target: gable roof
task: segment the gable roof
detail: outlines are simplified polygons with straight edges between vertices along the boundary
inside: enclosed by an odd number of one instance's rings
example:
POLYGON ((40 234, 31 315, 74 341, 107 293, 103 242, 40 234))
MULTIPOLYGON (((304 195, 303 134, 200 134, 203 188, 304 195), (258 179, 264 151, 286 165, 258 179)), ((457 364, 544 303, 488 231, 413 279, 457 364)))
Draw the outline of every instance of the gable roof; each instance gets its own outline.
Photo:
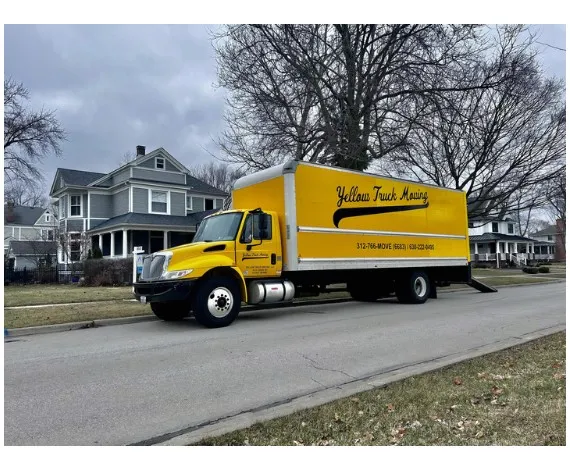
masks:
POLYGON ((134 167, 147 160, 159 155, 169 159, 172 164, 182 173, 187 175, 185 186, 199 193, 222 197, 227 197, 227 193, 212 186, 190 175, 188 169, 162 147, 160 147, 127 163, 108 173, 91 172, 62 168, 58 168, 55 175, 50 194, 52 194, 59 178, 63 179, 65 186, 74 186, 109 187, 110 185, 105 183, 106 180, 119 171, 129 167, 134 167))
POLYGON ((36 222, 39 219, 46 209, 39 207, 17 206, 12 206, 12 210, 13 220, 10 216, 8 208, 4 205, 4 225, 16 225, 33 226, 36 222))
POLYGON ((57 169, 56 177, 58 176, 57 173, 59 173, 59 177, 63 178, 66 185, 81 186, 86 186, 95 181, 101 178, 107 174, 104 173, 92 172, 61 168, 57 169))
POLYGON ((537 232, 531 234, 531 236, 541 236, 556 235, 558 232, 556 225, 550 225, 544 229, 537 232))
POLYGON ((34 241, 27 241, 11 240, 9 245, 9 249, 12 254, 17 255, 36 255, 41 256, 49 253, 49 254, 57 255, 57 242, 53 241, 44 241, 40 240, 34 241))

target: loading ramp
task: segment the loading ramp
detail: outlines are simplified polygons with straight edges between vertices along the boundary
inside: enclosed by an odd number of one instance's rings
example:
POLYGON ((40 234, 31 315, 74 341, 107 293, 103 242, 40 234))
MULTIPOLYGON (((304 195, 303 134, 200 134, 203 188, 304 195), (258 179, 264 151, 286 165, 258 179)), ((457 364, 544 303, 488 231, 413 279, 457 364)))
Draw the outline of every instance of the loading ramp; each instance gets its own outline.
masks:
POLYGON ((467 284, 472 287, 484 293, 491 293, 498 292, 496 288, 489 286, 478 280, 474 278, 471 278, 471 279, 467 284))

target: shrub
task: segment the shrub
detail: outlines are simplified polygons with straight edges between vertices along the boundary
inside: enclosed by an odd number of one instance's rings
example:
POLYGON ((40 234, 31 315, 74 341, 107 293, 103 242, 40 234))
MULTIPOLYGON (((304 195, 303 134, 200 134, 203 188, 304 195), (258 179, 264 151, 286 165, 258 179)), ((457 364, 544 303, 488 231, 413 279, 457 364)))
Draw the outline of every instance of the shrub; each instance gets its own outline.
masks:
POLYGON ((538 272, 541 273, 549 273, 550 271, 549 267, 545 266, 541 266, 538 268, 538 272))
POLYGON ((132 283, 132 271, 133 261, 129 258, 119 258, 117 259, 89 259, 84 262, 84 285, 91 286, 112 286, 127 285, 132 283))
POLYGON ((521 270, 524 272, 528 274, 536 274, 539 272, 539 268, 535 267, 525 267, 521 270))
POLYGON ((92 257, 94 259, 102 259, 103 257, 101 250, 98 245, 93 246, 92 257))

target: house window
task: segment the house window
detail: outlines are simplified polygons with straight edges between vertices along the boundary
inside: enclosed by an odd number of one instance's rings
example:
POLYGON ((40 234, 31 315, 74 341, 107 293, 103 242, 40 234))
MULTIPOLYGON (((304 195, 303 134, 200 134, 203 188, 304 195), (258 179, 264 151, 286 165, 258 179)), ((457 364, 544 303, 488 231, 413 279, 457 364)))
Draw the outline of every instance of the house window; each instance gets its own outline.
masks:
POLYGON ((164 191, 155 191, 151 190, 151 212, 167 214, 167 201, 168 193, 164 191))
POLYGON ((189 195, 187 195, 186 198, 186 207, 187 211, 191 211, 192 209, 192 197, 189 195))
POLYGON ((81 217, 81 196, 79 195, 72 195, 70 198, 70 216, 72 217, 76 216, 77 217, 81 217))
POLYGON ((206 197, 205 202, 205 210, 209 210, 214 209, 214 200, 212 199, 207 199, 206 197))
POLYGON ((46 222, 50 222, 50 218, 51 219, 49 214, 46 214, 45 216, 45 220, 46 222))
POLYGON ((81 233, 70 233, 70 242, 69 246, 70 252, 70 261, 80 261, 81 257, 81 233))
POLYGON ((54 231, 50 229, 42 229, 42 238, 43 240, 52 241, 54 240, 54 231))
POLYGON ((548 235, 547 238, 548 241, 553 241, 553 237, 552 235, 548 235))
POLYGON ((215 208, 223 208, 224 199, 216 199, 215 204, 215 208))
POLYGON ((514 225, 512 224, 508 224, 508 234, 514 234, 514 225))
POLYGON ((498 222, 492 222, 492 232, 497 233, 499 232, 498 222))
POLYGON ((165 159, 161 157, 157 157, 155 160, 155 168, 160 170, 164 170, 165 168, 165 159))

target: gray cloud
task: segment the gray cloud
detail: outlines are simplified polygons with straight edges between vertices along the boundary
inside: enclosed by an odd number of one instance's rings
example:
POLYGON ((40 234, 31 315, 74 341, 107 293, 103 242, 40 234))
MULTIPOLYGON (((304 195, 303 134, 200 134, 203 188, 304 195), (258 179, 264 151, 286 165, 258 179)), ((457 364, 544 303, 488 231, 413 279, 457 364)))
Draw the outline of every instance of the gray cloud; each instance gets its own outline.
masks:
MULTIPOLYGON (((5 25, 5 75, 22 82, 30 89, 33 107, 56 108, 58 117, 69 134, 69 140, 64 146, 64 158, 47 157, 44 164, 46 184, 51 184, 56 167, 65 167, 94 171, 111 171, 126 151, 133 151, 136 145, 146 145, 148 150, 162 146, 187 166, 210 160, 207 150, 216 153, 211 137, 217 137, 223 127, 224 92, 213 87, 216 80, 215 56, 208 37, 208 29, 216 29, 215 25, 170 26, 122 25, 5 25)), ((559 47, 565 47, 565 25, 537 25, 532 27, 541 41, 559 47)), ((543 58, 547 73, 565 78, 565 52, 543 46, 543 58)))
POLYGON ((69 135, 69 141, 64 143, 64 158, 47 157, 44 164, 46 183, 50 184, 57 166, 96 171, 108 171, 116 167, 123 154, 141 143, 149 150, 162 146, 186 165, 201 163, 211 158, 204 147, 215 153, 212 137, 216 137, 223 125, 222 119, 224 92, 213 87, 216 77, 215 57, 209 41, 207 26, 116 26, 110 25, 66 26, 43 25, 39 26, 5 26, 5 75, 22 82, 30 89, 33 107, 57 108, 57 115, 69 135))

